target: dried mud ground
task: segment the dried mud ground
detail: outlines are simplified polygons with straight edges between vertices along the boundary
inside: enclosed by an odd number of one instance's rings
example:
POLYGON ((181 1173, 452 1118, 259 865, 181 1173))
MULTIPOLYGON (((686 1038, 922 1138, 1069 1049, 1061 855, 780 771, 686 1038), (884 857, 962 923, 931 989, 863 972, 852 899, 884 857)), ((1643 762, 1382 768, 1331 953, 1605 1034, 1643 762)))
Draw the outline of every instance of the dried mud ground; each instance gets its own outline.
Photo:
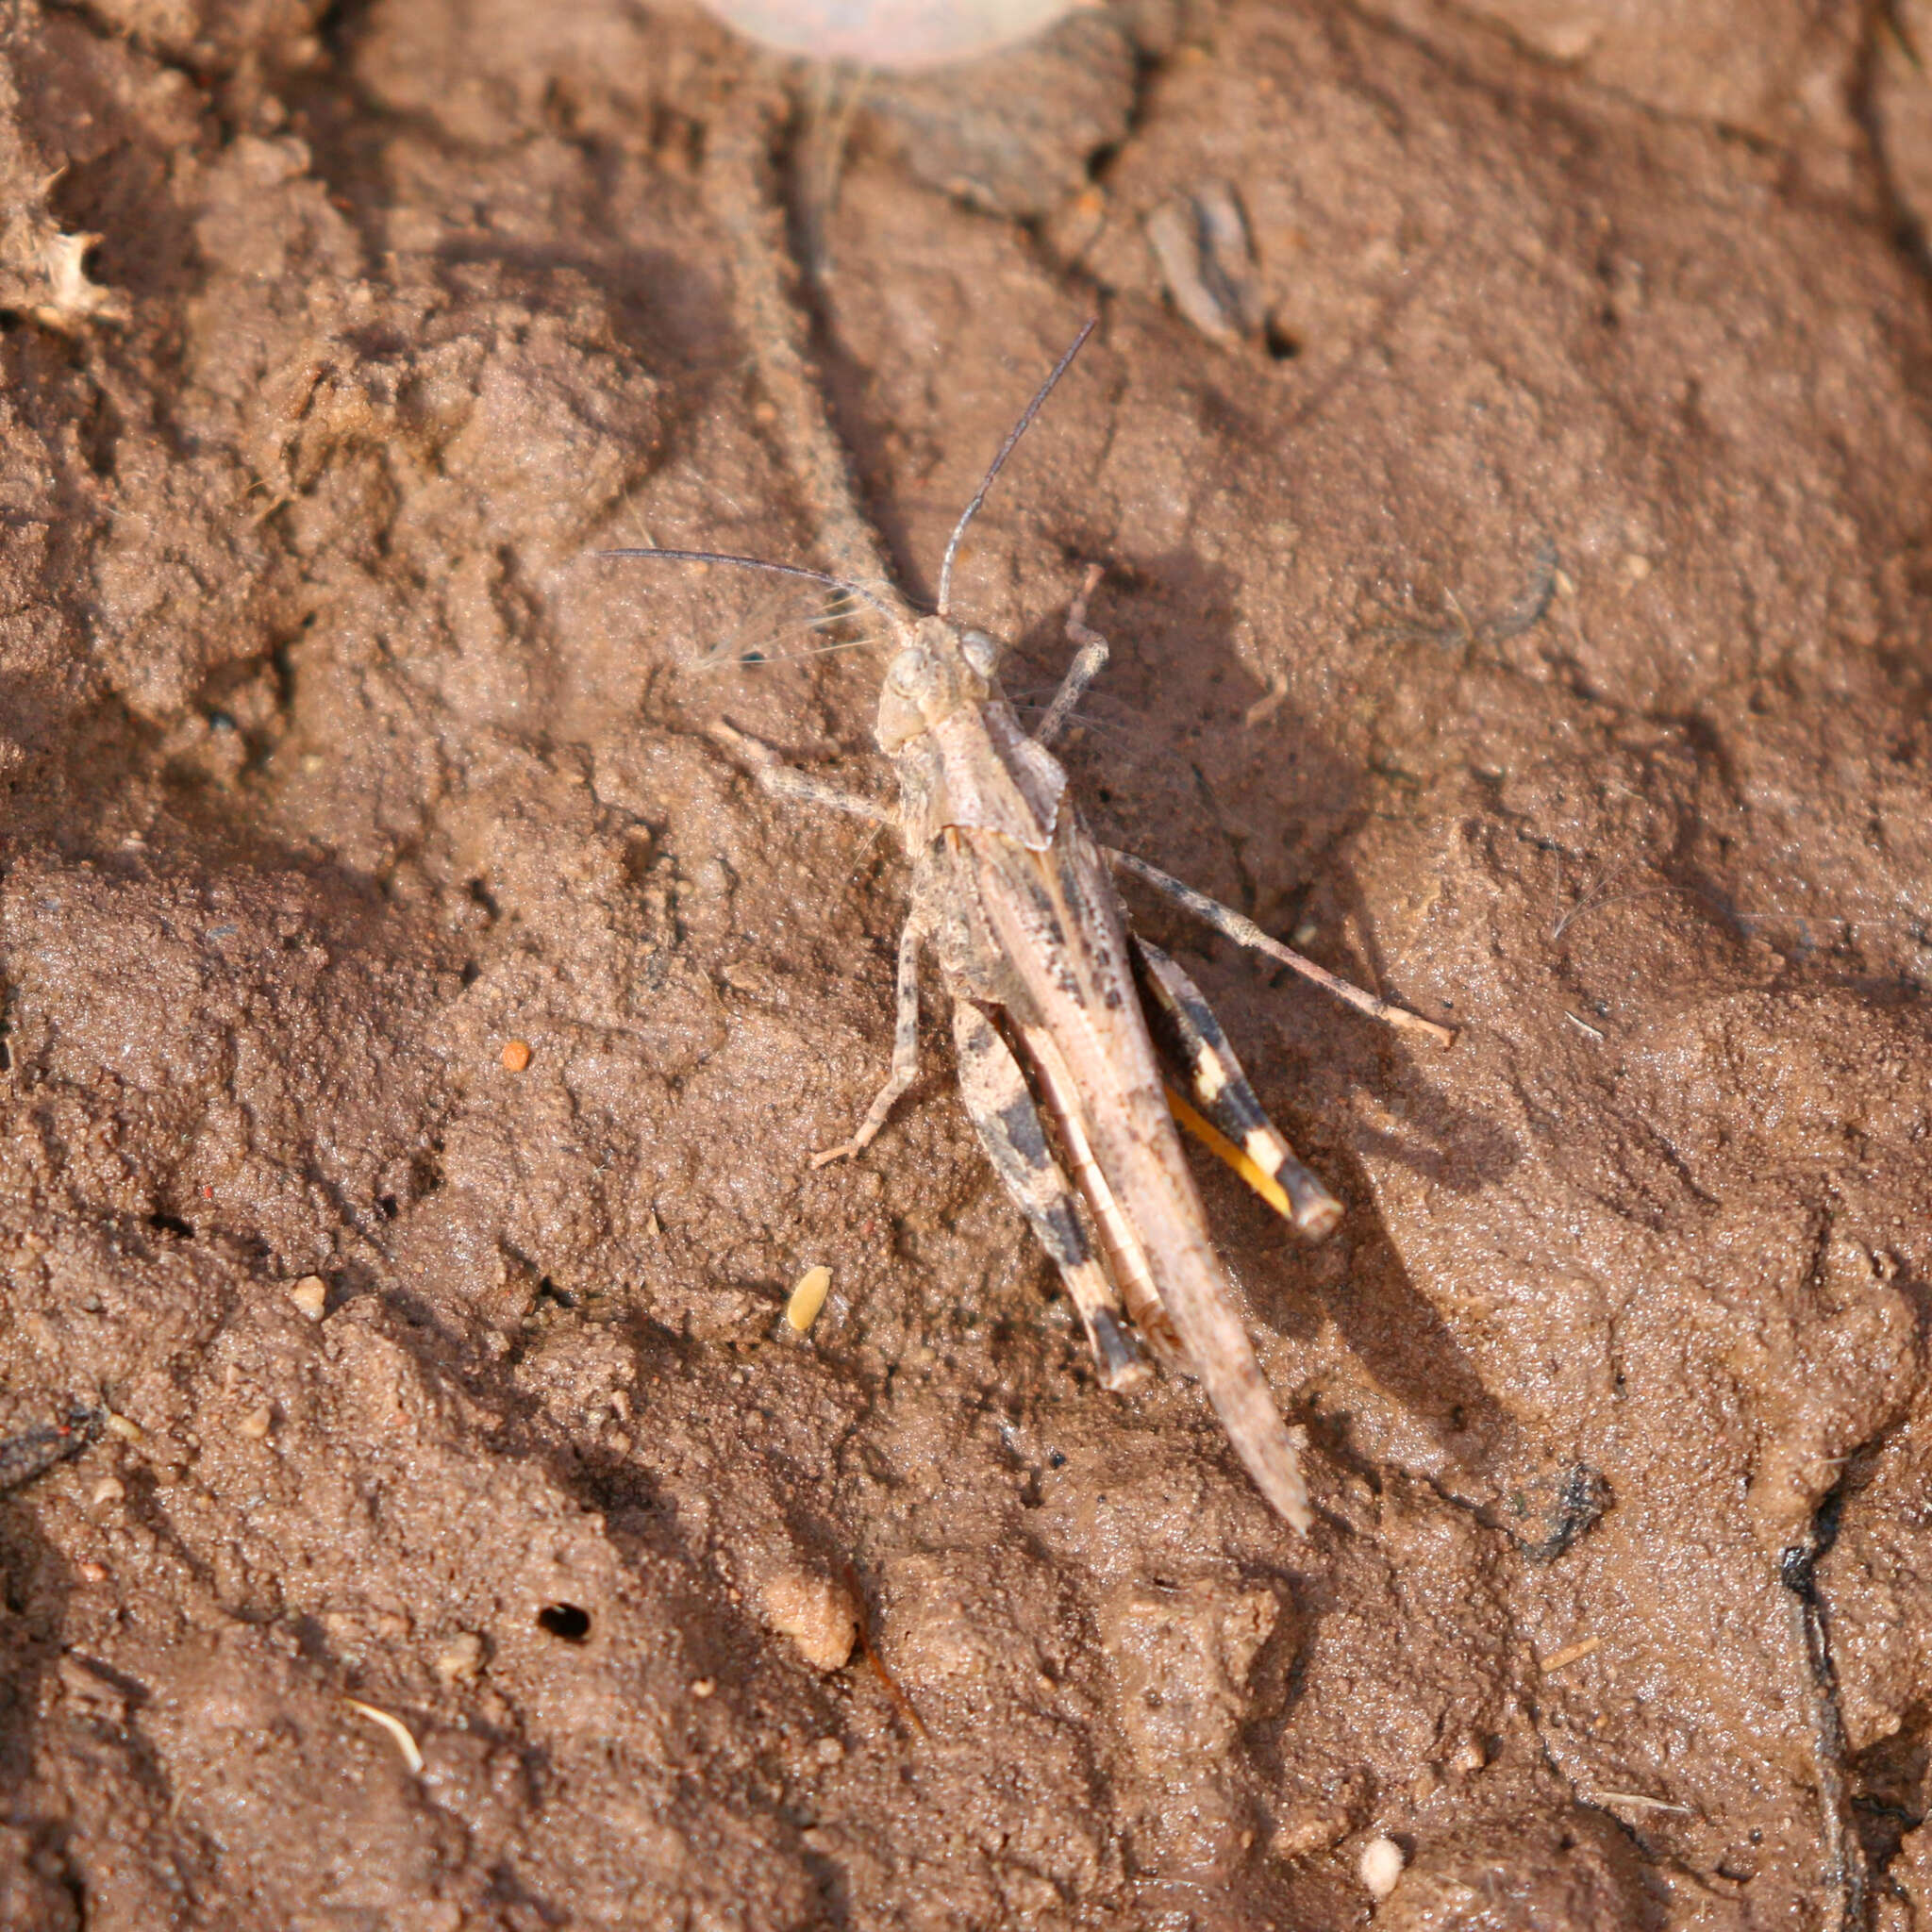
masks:
POLYGON ((824 91, 759 64, 696 15, 624 2, 17 0, 0 79, 0 1924, 8 1931, 626 1927, 1724 1928, 1932 1925, 1932 1398, 1927 1382, 1932 520, 1922 205, 1932 142, 1917 8, 1148 5, 1094 13, 987 69, 865 93, 828 213, 824 91), (1209 1211, 1280 1402, 1307 1436, 1319 1526, 1302 1541, 1261 1506, 1191 1383, 1112 1398, 953 1097, 942 1005, 928 1000, 923 1077, 865 1159, 813 1172, 883 1076, 904 864, 860 823, 774 810, 704 735, 723 716, 826 776, 876 792, 871 653, 806 656, 812 603, 758 579, 597 561, 610 543, 707 544, 811 562, 818 531, 749 334, 706 137, 797 85, 773 150, 824 265, 819 360, 870 507, 917 595, 1002 431, 1087 312, 1103 325, 975 526, 958 589, 1037 704, 1067 658, 1059 615, 1090 559, 1114 658, 1067 756, 1095 827, 1391 994, 1467 1027, 1453 1054, 1415 1047, 1137 902, 1211 994, 1268 1105, 1348 1205, 1341 1232, 1307 1250, 1204 1159, 1209 1211), (1147 218, 1223 182, 1246 209, 1246 333, 1209 341, 1162 286, 1147 218), (835 1285, 808 1339, 781 1319, 790 1285, 821 1263, 835 1285), (1407 1859, 1379 1906, 1358 1874, 1376 1835, 1407 1859))

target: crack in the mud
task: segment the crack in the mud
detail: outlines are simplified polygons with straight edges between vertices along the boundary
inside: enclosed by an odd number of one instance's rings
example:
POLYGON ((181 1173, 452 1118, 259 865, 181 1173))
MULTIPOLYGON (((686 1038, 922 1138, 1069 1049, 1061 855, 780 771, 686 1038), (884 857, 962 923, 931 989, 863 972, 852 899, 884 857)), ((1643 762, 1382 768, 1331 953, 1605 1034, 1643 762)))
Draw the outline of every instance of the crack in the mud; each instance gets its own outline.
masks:
POLYGON ((1778 1579, 1794 1599, 1794 1616, 1811 1692, 1815 1757, 1825 1862, 1822 1882, 1838 1907, 1834 1932, 1858 1932, 1865 1924, 1869 1880, 1863 1851, 1853 1823, 1846 1768, 1847 1751, 1838 1683, 1824 1605, 1816 1585, 1816 1568, 1836 1539, 1843 1499, 1843 1476, 1815 1511, 1803 1540, 1781 1552, 1778 1579))

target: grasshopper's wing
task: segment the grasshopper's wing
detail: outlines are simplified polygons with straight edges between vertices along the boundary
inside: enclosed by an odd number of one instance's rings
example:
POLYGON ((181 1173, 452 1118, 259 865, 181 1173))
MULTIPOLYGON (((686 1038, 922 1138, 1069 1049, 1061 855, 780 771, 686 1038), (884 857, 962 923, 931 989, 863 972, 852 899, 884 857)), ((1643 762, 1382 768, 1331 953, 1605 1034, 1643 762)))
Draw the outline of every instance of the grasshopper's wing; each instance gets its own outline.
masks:
POLYGON ((1104 863, 1073 808, 1063 806, 1050 845, 1034 851, 985 828, 956 828, 953 834, 971 859, 978 904, 1009 983, 1008 1005, 1031 1048, 1059 1059, 1102 1173, 1141 1241, 1159 1294, 1238 1453, 1268 1501, 1299 1531, 1312 1521, 1298 1452, 1276 1408, 1206 1233, 1204 1210, 1178 1141, 1134 984, 1123 911, 1104 863))

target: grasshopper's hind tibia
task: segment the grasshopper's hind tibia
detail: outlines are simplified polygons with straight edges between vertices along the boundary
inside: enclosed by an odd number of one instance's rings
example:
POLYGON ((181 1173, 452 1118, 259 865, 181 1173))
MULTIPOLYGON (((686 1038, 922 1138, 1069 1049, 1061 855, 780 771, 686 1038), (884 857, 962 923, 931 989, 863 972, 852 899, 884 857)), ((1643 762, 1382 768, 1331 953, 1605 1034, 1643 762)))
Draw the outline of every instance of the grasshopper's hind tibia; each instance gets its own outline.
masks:
POLYGON ((1253 921, 1133 855, 1112 848, 1102 848, 1102 855, 1110 867, 1137 878, 1211 928, 1312 980, 1344 1003, 1400 1030, 1422 1033, 1445 1049, 1456 1044, 1457 1028, 1426 1019, 1341 979, 1273 938, 1253 921))
POLYGON ((1136 972, 1153 1041, 1188 1097, 1247 1166, 1236 1165, 1246 1180, 1300 1232, 1314 1240, 1324 1238, 1342 1217, 1342 1206, 1294 1153, 1262 1109, 1212 1010, 1194 983, 1159 949, 1137 935, 1131 940, 1136 972))
POLYGON ((1058 1268, 1086 1328, 1105 1388, 1121 1392, 1146 1381, 1149 1372, 1120 1325, 1121 1308, 1110 1283, 1091 1252, 1075 1208, 1073 1188, 1048 1148, 1043 1125, 1019 1063, 993 1024, 979 1008, 962 998, 954 1005, 954 1025, 961 1097, 993 1168, 1058 1268))

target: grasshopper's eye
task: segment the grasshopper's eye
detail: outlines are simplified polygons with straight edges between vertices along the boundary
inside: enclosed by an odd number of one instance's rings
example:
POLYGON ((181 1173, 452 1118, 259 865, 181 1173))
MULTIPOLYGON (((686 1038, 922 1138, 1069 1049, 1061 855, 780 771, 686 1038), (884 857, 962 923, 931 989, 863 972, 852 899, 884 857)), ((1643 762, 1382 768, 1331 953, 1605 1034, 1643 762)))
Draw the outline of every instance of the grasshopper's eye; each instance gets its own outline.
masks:
POLYGON ((968 630, 960 634, 960 651, 969 665, 980 677, 991 678, 996 668, 1000 653, 999 645, 993 639, 979 631, 968 630))

